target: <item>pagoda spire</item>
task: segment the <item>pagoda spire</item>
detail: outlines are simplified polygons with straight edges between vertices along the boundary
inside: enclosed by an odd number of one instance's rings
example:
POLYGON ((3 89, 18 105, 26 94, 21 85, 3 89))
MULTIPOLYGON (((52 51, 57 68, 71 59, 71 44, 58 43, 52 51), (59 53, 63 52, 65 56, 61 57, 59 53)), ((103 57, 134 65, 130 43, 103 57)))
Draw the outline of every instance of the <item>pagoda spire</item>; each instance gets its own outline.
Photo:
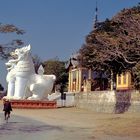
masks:
POLYGON ((98 21, 98 13, 97 0, 96 2, 95 13, 94 24, 93 28, 96 29, 98 21))

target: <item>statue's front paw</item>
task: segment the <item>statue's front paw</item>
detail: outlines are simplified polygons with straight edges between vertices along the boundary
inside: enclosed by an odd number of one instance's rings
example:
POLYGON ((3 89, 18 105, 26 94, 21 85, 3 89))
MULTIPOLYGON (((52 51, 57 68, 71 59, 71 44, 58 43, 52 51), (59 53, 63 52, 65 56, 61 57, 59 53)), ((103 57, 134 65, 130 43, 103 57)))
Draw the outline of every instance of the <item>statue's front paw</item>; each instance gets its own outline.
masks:
POLYGON ((30 100, 40 100, 40 98, 36 96, 32 96, 26 99, 30 100))
POLYGON ((17 100, 21 100, 23 98, 21 97, 14 97, 13 95, 12 99, 17 100))
POLYGON ((13 99, 13 96, 4 96, 3 99, 13 99))
POLYGON ((34 100, 34 98, 32 97, 28 97, 27 100, 34 100))

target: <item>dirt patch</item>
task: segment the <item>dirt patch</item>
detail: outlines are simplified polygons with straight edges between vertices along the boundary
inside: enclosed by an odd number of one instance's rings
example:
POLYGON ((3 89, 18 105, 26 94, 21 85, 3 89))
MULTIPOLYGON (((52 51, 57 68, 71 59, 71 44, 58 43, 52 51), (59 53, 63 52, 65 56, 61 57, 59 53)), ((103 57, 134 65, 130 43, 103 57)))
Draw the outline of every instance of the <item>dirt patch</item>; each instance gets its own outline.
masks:
POLYGON ((114 136, 127 137, 139 137, 140 139, 140 114, 130 114, 126 113, 126 114, 115 115, 115 114, 111 116, 112 115, 104 115, 105 118, 98 118, 96 121, 96 129, 95 131, 100 134, 110 135, 114 136))

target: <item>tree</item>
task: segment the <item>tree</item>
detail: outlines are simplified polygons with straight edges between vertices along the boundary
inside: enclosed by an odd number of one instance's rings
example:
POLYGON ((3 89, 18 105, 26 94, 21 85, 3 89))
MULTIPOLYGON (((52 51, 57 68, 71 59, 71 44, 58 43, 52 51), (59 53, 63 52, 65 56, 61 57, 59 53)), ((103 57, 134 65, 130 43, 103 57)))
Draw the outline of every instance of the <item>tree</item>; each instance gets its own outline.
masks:
MULTIPOLYGON (((16 39, 12 40, 10 43, 4 44, 0 44, 0 58, 3 59, 8 59, 6 58, 10 57, 10 52, 16 48, 21 45, 23 45, 23 44, 22 40, 16 39)), ((22 29, 20 29, 14 25, 10 24, 7 24, 3 25, 5 24, 0 24, 0 33, 16 33, 17 35, 21 35, 25 33, 22 29)))
POLYGON ((133 66, 132 72, 133 70, 134 83, 136 89, 140 89, 140 62, 139 63, 138 62, 134 68, 133 66))
POLYGON ((4 91, 4 87, 0 84, 0 91, 4 91))
POLYGON ((132 70, 136 65, 136 64, 140 62, 140 32, 139 34, 140 26, 140 5, 139 5, 129 9, 124 9, 111 19, 112 20, 106 19, 104 22, 98 23, 96 29, 92 31, 87 35, 85 44, 83 45, 79 51, 81 55, 81 59, 83 66, 97 70, 109 71, 111 72, 112 71, 114 75, 113 77, 115 78, 117 74, 121 73, 126 70, 132 70))
POLYGON ((45 71, 45 74, 54 74, 56 76, 56 80, 55 84, 58 85, 63 85, 64 89, 65 88, 67 87, 68 77, 68 73, 66 71, 65 66, 65 62, 63 61, 59 61, 59 59, 57 58, 52 59, 48 60, 43 63, 45 71))
POLYGON ((41 59, 38 55, 34 55, 33 57, 33 61, 35 69, 35 72, 38 73, 38 68, 39 70, 40 65, 42 65, 42 63, 43 63, 41 59))

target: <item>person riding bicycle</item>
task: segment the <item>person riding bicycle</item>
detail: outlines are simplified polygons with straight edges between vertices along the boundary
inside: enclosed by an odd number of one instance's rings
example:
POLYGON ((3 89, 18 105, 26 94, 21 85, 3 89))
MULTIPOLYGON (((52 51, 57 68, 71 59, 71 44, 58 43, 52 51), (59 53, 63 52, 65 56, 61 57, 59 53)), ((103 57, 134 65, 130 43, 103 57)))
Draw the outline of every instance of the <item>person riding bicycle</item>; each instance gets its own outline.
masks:
POLYGON ((12 110, 12 107, 10 101, 7 99, 2 100, 4 101, 3 106, 3 108, 5 120, 8 118, 6 117, 10 118, 10 114, 12 110), (7 117, 7 115, 8 115, 8 116, 7 117))

